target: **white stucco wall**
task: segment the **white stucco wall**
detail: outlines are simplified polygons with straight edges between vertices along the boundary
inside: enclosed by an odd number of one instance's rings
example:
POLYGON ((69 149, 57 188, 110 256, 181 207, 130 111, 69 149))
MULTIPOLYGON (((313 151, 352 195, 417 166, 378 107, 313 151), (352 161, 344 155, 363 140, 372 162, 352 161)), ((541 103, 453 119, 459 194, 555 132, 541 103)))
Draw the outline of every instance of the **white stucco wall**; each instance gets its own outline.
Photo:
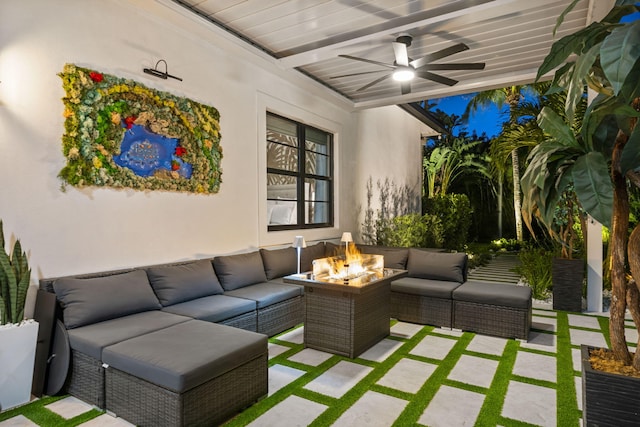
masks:
POLYGON ((336 214, 334 228, 304 231, 307 240, 337 239, 343 230, 357 229, 356 207, 362 204, 367 177, 392 177, 397 184, 419 185, 419 122, 394 106, 353 113, 350 103, 294 71, 280 69, 272 59, 249 48, 166 0, 12 0, 0 2, 0 214, 8 241, 19 237, 30 258, 34 283, 40 278, 213 256, 291 242, 297 231, 270 233, 266 231, 264 134, 267 109, 335 133, 336 214), (63 127, 63 89, 58 74, 66 63, 73 63, 136 81, 216 107, 221 116, 223 182, 219 194, 212 195, 69 187, 62 193, 57 175, 65 163, 61 150, 63 127), (142 72, 143 67, 152 67, 160 59, 167 60, 169 73, 182 77, 184 81, 157 79, 142 72))
POLYGON ((355 154, 349 161, 349 167, 357 170, 355 187, 357 204, 356 209, 358 229, 358 241, 362 240, 361 226, 367 207, 367 181, 371 179, 373 189, 371 203, 371 209, 375 212, 380 209, 380 194, 378 183, 383 185, 387 180, 392 185, 391 189, 399 190, 405 187, 415 196, 409 202, 416 207, 415 213, 419 213, 421 204, 420 198, 422 185, 422 145, 421 135, 433 132, 430 128, 396 106, 388 106, 358 112, 357 135, 357 142, 355 154))

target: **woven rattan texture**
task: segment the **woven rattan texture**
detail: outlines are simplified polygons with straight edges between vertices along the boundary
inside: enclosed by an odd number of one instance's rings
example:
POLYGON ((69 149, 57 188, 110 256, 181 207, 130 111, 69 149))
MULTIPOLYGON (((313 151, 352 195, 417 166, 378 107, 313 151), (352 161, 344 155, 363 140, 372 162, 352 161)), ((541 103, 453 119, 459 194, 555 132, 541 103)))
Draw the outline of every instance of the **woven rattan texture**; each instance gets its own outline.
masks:
POLYGON ((254 332, 258 331, 257 330, 257 315, 256 311, 252 311, 252 312, 237 316, 218 323, 222 324, 254 332))
POLYGON ((107 409, 135 425, 155 427, 166 426, 215 426, 225 421, 244 408, 267 395, 268 389, 268 356, 266 352, 260 356, 240 366, 201 385, 182 393, 174 392, 113 368, 108 368, 106 373, 107 409))
POLYGON ((383 286, 358 294, 318 288, 305 288, 306 312, 304 333, 306 346, 354 358, 389 334, 389 286, 383 286))
POLYGON ((304 296, 298 296, 269 306, 258 310, 257 327, 257 331, 269 336, 273 336, 297 325, 304 321, 304 296))
POLYGON ((526 309, 492 305, 461 301, 456 300, 454 303, 454 328, 484 334, 492 335, 507 338, 514 338, 527 340, 531 322, 532 311, 531 306, 526 309))
POLYGON ((67 385, 67 392, 81 400, 101 408, 105 408, 105 372, 100 361, 80 352, 72 350, 71 355, 71 367, 67 385))
POLYGON ((443 327, 452 327, 452 300, 395 292, 391 291, 391 317, 401 321, 443 327))

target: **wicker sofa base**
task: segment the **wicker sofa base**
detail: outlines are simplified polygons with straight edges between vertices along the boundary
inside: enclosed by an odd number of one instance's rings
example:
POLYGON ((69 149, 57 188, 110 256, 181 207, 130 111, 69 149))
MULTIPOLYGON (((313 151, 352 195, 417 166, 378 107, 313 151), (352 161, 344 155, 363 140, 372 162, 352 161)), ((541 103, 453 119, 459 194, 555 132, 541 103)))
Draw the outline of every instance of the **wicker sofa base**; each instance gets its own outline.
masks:
POLYGON ((241 410, 266 396, 268 391, 268 356, 266 352, 258 357, 201 385, 182 393, 177 393, 113 368, 106 368, 106 409, 134 424, 140 426, 208 426, 219 425, 241 410))
POLYGON ((401 321, 450 328, 452 327, 452 299, 446 299, 409 294, 391 291, 391 317, 401 321))
POLYGON ((69 376, 66 385, 67 392, 81 400, 102 409, 105 409, 105 370, 102 365, 102 362, 81 352, 71 350, 71 364, 69 376))
POLYGON ((530 305, 528 308, 518 308, 453 300, 454 313, 453 328, 506 338, 514 338, 527 340, 531 323, 532 310, 530 305))
POLYGON ((256 311, 252 311, 252 312, 241 315, 219 322, 221 324, 238 328, 254 332, 258 331, 257 330, 257 315, 256 311))
POLYGON ((301 295, 269 306, 258 310, 257 325, 257 332, 262 333, 268 336, 272 336, 298 325, 304 321, 304 296, 301 295))

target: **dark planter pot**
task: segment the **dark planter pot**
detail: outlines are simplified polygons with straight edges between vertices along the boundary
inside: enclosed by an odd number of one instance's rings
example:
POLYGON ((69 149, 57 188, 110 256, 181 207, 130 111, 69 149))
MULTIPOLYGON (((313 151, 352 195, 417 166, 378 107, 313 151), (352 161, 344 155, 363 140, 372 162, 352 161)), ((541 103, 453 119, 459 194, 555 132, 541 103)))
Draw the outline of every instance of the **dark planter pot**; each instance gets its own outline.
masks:
POLYGON ((614 426, 618 427, 633 426, 637 427, 640 422, 640 378, 631 377, 594 370, 589 361, 589 351, 594 348, 582 344, 581 349, 582 364, 583 426, 594 427, 614 426))
POLYGON ((584 272, 585 265, 583 259, 570 259, 554 258, 552 265, 553 303, 553 309, 574 312, 582 312, 582 292, 585 273, 584 272))

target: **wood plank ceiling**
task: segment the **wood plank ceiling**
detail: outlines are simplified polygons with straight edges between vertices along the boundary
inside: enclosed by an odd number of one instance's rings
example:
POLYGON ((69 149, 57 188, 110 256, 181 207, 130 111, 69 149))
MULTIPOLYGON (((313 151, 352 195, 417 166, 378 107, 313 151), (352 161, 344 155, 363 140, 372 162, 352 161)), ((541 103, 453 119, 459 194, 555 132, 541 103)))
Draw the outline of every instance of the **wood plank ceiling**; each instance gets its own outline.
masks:
POLYGON ((554 40, 585 27, 589 18, 590 0, 582 0, 567 16, 554 37, 552 33, 558 17, 569 4, 568 0, 258 0, 171 0, 183 7, 232 33, 272 56, 283 68, 294 68, 353 102, 356 109, 403 103, 531 82, 554 40), (435 63, 458 62, 485 62, 485 70, 450 70, 433 72, 458 81, 457 85, 449 86, 418 77, 411 82, 411 93, 403 95, 398 82, 389 78, 362 91, 363 86, 389 73, 390 69, 376 64, 342 58, 337 55, 349 55, 389 64, 394 62, 393 40, 404 33, 414 37, 407 54, 413 60, 459 43, 465 43, 470 49, 435 61, 435 63), (334 77, 357 73, 369 73, 350 77, 334 77))

